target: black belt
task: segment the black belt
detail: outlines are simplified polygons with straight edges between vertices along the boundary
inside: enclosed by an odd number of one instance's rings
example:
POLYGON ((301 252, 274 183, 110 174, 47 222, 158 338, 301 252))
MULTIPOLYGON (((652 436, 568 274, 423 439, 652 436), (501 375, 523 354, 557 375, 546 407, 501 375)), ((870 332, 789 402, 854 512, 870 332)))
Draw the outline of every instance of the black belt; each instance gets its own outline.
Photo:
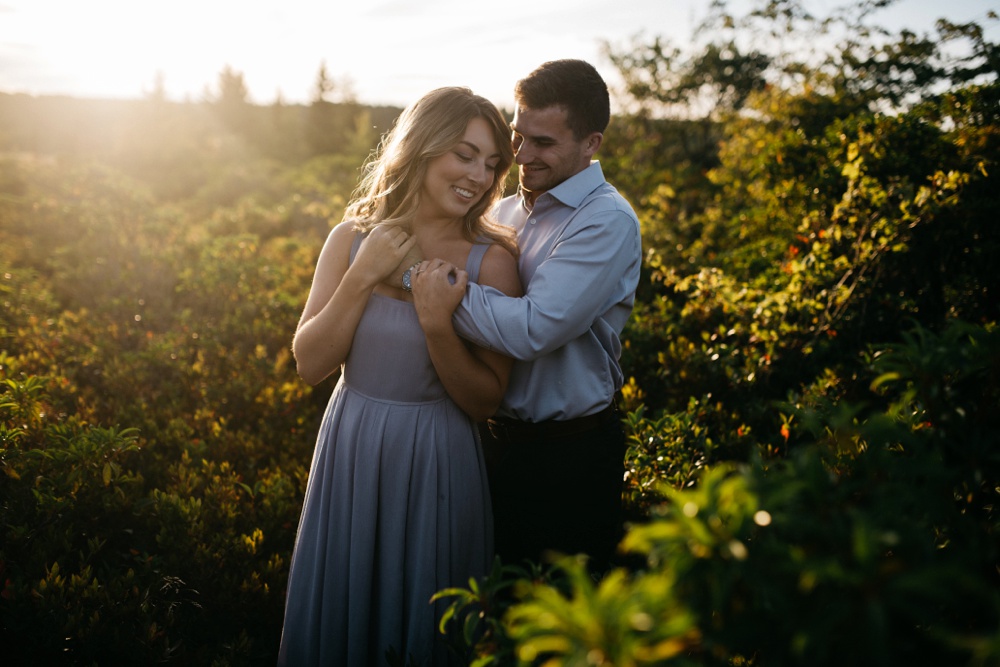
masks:
POLYGON ((596 413, 577 418, 566 420, 550 420, 539 422, 529 422, 506 418, 493 418, 487 420, 487 426, 491 434, 498 440, 509 442, 514 441, 524 441, 548 439, 576 435, 602 426, 617 415, 617 406, 613 401, 609 406, 596 413))

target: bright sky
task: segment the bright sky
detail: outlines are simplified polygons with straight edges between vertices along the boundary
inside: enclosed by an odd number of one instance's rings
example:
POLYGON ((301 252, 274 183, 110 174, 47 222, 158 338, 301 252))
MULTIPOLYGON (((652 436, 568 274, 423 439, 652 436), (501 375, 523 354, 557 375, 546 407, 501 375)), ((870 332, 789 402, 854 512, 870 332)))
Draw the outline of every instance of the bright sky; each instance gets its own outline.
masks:
MULTIPOLYGON (((404 106, 434 87, 461 84, 509 109, 513 83, 543 61, 568 57, 588 59, 615 85, 614 68, 599 55, 602 39, 623 47, 635 36, 665 36, 682 46, 709 4, 708 0, 510 0, 492 5, 460 0, 171 0, 0 0, 0 92, 136 99, 153 89, 159 74, 169 99, 201 99, 208 90, 214 93, 219 73, 227 65, 244 76, 253 103, 270 104, 280 95, 285 102, 308 102, 322 62, 334 81, 349 80, 360 102, 404 106)), ((955 21, 984 21, 995 0, 902 0, 884 15, 891 21, 918 31, 929 30, 940 15, 955 21)), ((810 0, 819 12, 843 5, 844 0, 810 0)), ((986 34, 996 41, 995 26, 986 34)))

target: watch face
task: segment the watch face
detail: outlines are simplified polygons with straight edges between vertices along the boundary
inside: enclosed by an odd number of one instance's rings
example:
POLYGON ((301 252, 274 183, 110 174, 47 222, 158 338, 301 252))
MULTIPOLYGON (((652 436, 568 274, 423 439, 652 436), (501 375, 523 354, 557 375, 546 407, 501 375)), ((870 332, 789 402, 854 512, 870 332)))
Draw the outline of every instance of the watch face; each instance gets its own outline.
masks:
POLYGON ((403 289, 409 292, 412 291, 411 280, 411 268, 407 268, 404 272, 402 276, 402 281, 403 289))

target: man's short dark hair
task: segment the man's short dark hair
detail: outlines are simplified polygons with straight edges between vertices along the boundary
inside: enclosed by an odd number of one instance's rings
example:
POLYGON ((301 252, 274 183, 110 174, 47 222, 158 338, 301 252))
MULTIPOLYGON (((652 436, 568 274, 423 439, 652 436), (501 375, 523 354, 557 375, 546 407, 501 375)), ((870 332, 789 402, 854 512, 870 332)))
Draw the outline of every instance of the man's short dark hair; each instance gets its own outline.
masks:
POLYGON ((520 106, 537 110, 556 105, 567 109, 567 122, 575 137, 581 139, 594 132, 604 133, 610 118, 610 101, 606 83, 594 67, 585 61, 573 59, 564 59, 544 63, 518 82, 515 87, 515 101, 520 106))

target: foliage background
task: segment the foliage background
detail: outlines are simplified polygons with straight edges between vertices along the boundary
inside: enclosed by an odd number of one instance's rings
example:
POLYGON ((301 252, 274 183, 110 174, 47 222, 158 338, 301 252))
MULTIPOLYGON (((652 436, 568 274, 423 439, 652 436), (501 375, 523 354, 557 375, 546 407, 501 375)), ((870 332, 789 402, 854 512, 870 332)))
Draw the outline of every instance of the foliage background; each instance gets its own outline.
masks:
MULTIPOLYGON (((472 664, 771 665, 1000 665, 997 499, 1000 463, 996 440, 1000 386, 997 184, 1000 101, 997 49, 978 24, 939 23, 936 36, 890 32, 871 23, 872 1, 814 17, 799 2, 771 0, 739 15, 714 2, 692 46, 682 50, 658 38, 606 53, 626 78, 629 111, 614 117, 601 158, 607 177, 637 206, 647 250, 636 310, 625 334, 623 401, 630 444, 625 494, 630 520, 619 567, 595 578, 573 557, 523 568, 500 563, 489 580, 449 592, 456 649, 472 664)), ((328 102, 322 70, 311 105, 248 105, 241 73, 225 70, 213 100, 180 104, 157 97, 123 103, 0 94, 0 627, 5 664, 273 665, 281 626, 284 584, 315 433, 333 381, 311 389, 297 379, 288 347, 320 246, 354 188, 361 163, 400 110, 328 102)))

